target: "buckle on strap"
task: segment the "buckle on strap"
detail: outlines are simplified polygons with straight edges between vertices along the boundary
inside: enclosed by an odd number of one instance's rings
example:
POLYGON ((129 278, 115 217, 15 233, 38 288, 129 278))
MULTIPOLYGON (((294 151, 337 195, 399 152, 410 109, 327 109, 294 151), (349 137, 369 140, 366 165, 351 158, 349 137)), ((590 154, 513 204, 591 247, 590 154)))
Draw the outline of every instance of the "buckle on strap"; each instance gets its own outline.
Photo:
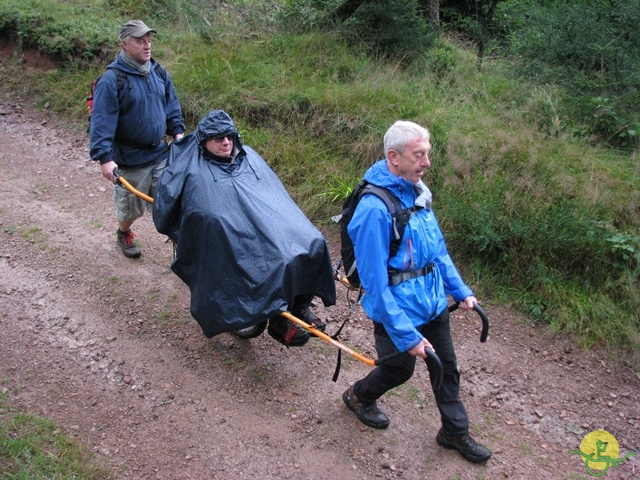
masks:
POLYGON ((422 276, 425 276, 429 274, 434 270, 435 266, 434 262, 431 262, 427 265, 419 269, 410 271, 393 273, 389 275, 389 285, 394 286, 408 280, 422 276))

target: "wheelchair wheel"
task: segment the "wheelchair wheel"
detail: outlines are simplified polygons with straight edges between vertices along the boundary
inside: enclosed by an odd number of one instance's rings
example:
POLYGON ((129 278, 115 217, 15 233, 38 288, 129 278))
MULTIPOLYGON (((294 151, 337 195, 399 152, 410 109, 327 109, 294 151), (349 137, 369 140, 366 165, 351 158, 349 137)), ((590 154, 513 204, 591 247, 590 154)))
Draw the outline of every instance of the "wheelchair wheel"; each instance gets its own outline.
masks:
POLYGON ((263 333, 267 326, 268 321, 264 321, 252 326, 244 328, 239 330, 233 331, 231 333, 239 338, 248 339, 254 338, 259 336, 263 333))

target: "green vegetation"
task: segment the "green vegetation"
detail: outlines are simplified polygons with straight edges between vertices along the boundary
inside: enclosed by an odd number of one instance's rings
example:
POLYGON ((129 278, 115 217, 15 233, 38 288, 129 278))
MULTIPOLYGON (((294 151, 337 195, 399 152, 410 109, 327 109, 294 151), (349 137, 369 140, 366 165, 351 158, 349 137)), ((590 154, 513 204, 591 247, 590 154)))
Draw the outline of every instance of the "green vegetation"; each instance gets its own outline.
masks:
POLYGON ((50 479, 104 480, 114 478, 113 473, 96 461, 71 438, 64 434, 49 420, 26 413, 14 411, 5 394, 0 394, 0 469, 3 479, 50 479))
MULTIPOLYGON (((74 1, 5 1, 0 7, 0 33, 15 39, 21 49, 36 47, 58 61, 55 68, 35 74, 21 67, 19 50, 3 67, 0 80, 18 93, 26 94, 84 129, 86 124, 86 96, 90 84, 117 50, 117 27, 128 18, 143 18, 160 32, 154 40, 154 56, 170 70, 191 129, 208 110, 222 107, 235 118, 246 142, 261 152, 311 219, 329 229, 338 228, 328 220, 340 210, 341 201, 371 163, 382 156, 381 136, 395 119, 409 119, 429 127, 433 134, 433 166, 425 178, 434 193, 434 204, 451 250, 466 278, 486 303, 492 298, 515 305, 556 330, 575 335, 583 346, 599 344, 638 364, 640 355, 640 176, 637 134, 637 82, 637 31, 622 28, 635 22, 637 0, 615 1, 617 25, 586 7, 584 21, 579 8, 556 13, 556 24, 545 24, 543 12, 537 10, 525 21, 524 12, 536 2, 504 0, 497 15, 503 33, 488 44, 480 71, 476 51, 453 39, 447 28, 436 38, 422 25, 422 43, 405 55, 403 38, 391 39, 377 52, 367 37, 360 44, 347 23, 335 28, 322 28, 322 6, 337 5, 337 1, 288 0, 208 2, 172 0, 145 2, 102 0, 87 8, 74 1), (581 36, 585 25, 601 22, 603 30, 590 46, 593 54, 575 64, 561 59, 566 41, 556 40, 570 12, 581 36), (627 34, 622 49, 606 43, 614 25, 627 34), (536 35, 549 39, 550 50, 539 48, 536 35), (568 82, 577 71, 583 88, 568 82), (522 67, 539 64, 537 77, 522 67), (593 72, 591 59, 604 59, 593 72)), ((352 17, 353 24, 381 15, 373 1, 367 16, 352 17)))
POLYGON ((640 2, 636 0, 574 0, 570 2, 542 2, 527 0, 512 0, 501 4, 501 17, 504 22, 504 30, 510 32, 508 47, 520 60, 518 67, 520 71, 539 82, 557 83, 563 86, 564 105, 571 110, 572 121, 564 128, 577 134, 587 131, 608 143, 622 147, 637 146, 640 133, 640 120, 638 116, 640 69, 640 37, 637 26, 640 22, 640 2))
POLYGON ((38 245, 40 249, 46 249, 47 236, 40 227, 33 226, 22 230, 21 234, 25 241, 38 245))

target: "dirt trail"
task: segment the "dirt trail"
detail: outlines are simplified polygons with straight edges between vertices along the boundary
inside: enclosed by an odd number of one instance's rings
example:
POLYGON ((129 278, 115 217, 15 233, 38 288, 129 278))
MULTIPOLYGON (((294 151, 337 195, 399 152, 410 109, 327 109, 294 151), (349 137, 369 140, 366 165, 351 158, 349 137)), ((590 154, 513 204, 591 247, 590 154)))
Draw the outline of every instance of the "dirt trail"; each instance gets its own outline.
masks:
MULTIPOLYGON (((286 349, 266 335, 245 342, 226 334, 207 340, 188 313, 189 291, 169 269, 171 248, 155 230, 149 214, 135 225, 144 256, 139 261, 125 259, 116 247, 110 185, 99 175, 98 165, 88 160, 86 136, 6 94, 0 97, 0 159, 4 180, 0 185, 0 389, 19 407, 51 419, 115 467, 117 478, 156 479, 370 479, 374 478, 435 479, 561 479, 590 478, 581 459, 568 451, 578 449, 585 435, 596 428, 608 431, 620 442, 620 452, 640 451, 640 377, 628 367, 608 365, 597 352, 583 351, 541 326, 532 325, 509 309, 484 301, 492 326, 488 343, 479 343, 480 323, 475 313, 455 313, 452 319, 462 374, 462 393, 471 417, 474 435, 495 452, 487 465, 470 465, 455 453, 438 447, 434 438, 439 424, 425 368, 419 368, 411 382, 384 397, 380 404, 393 420, 388 430, 378 431, 362 426, 341 402, 341 393, 370 367, 346 357, 337 383, 331 382, 337 350, 316 338, 303 348, 286 349)), ((374 357, 370 323, 358 309, 340 340, 374 357)), ((333 332, 347 313, 346 293, 339 287, 339 306, 315 309, 333 332)), ((639 478, 640 459, 635 458, 607 471, 606 478, 639 478)), ((337 240, 327 233, 333 253, 337 252, 337 240)))

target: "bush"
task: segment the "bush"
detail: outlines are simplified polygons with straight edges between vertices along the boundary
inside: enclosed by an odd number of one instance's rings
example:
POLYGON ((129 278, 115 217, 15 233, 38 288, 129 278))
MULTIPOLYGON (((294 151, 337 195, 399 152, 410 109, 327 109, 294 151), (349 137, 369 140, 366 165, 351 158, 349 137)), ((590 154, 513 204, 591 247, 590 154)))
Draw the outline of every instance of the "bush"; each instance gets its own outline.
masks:
POLYGON ((637 106, 640 102, 640 34, 637 27, 640 23, 640 2, 636 0, 574 0, 567 2, 540 2, 520 0, 503 3, 501 17, 511 30, 511 52, 521 59, 519 66, 521 72, 541 83, 558 83, 566 89, 566 100, 575 117, 575 123, 584 125, 589 133, 597 135, 597 139, 619 146, 633 148, 638 146, 638 126, 640 122, 637 106))
POLYGON ((371 52, 380 53, 387 57, 398 56, 406 56, 411 59, 424 55, 437 36, 419 10, 416 0, 396 0, 390 5, 386 0, 372 0, 363 4, 347 22, 341 28, 343 35, 353 43, 363 42, 371 52))
POLYGON ((82 8, 60 2, 31 0, 27 1, 18 1, 10 0, 0 5, 0 16, 3 20, 0 24, 0 31, 5 35, 15 36, 22 49, 35 48, 57 60, 68 64, 85 62, 95 59, 107 59, 112 50, 115 38, 115 23, 112 27, 95 5, 82 8), (84 10, 94 11, 92 16, 84 10))
POLYGON ((428 23, 420 11, 417 0, 397 0, 391 3, 384 0, 368 0, 358 7, 354 14, 341 24, 326 23, 332 12, 343 2, 336 0, 292 0, 285 3, 281 18, 287 27, 291 27, 296 31, 307 31, 317 29, 323 29, 337 32, 352 45, 365 45, 371 54, 387 57, 398 56, 412 60, 426 54, 428 47, 437 39, 437 34, 428 23))

